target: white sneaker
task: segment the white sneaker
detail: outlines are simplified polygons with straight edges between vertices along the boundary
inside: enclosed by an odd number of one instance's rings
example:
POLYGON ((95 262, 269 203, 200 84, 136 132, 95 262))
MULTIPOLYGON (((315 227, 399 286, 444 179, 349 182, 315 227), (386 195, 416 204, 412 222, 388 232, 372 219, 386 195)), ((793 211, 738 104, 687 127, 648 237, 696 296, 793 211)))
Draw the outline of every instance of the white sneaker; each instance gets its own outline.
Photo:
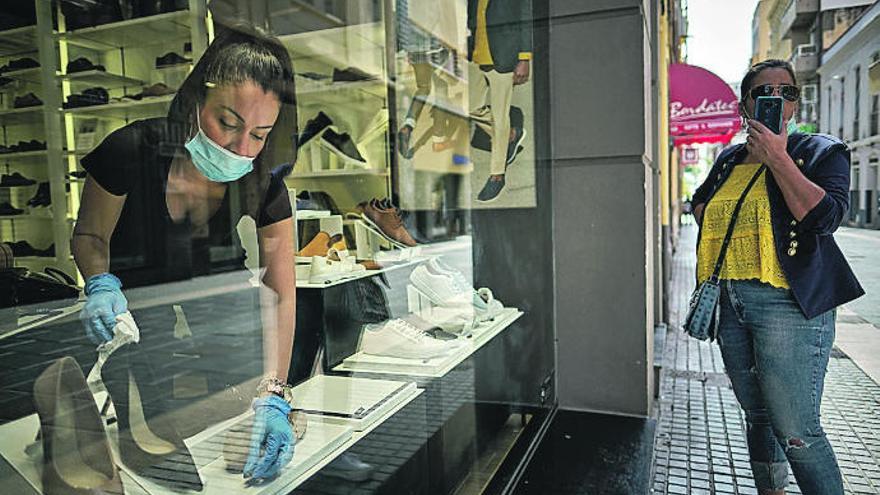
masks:
POLYGON ((333 260, 327 257, 317 256, 313 256, 309 272, 309 282, 313 284, 325 284, 330 283, 357 275, 360 272, 365 271, 365 267, 356 263, 350 258, 348 258, 338 261, 333 260))
POLYGON ((428 359, 445 356, 460 349, 463 344, 457 340, 439 340, 431 337, 423 331, 402 319, 393 319, 381 324, 373 325, 366 325, 362 336, 361 349, 363 353, 379 356, 414 359, 428 359))
POLYGON ((411 283, 431 301, 434 305, 451 307, 460 306, 468 306, 473 304, 473 298, 471 294, 467 293, 451 275, 432 270, 429 264, 422 264, 412 271, 410 278, 411 283))
POLYGON ((445 332, 463 337, 467 337, 471 335, 476 322, 476 313, 473 307, 464 306, 452 307, 435 306, 420 310, 415 314, 421 319, 441 329, 445 332))
POLYGON ((445 274, 453 278, 458 290, 464 294, 471 294, 472 301, 478 322, 484 322, 495 318, 504 308, 503 304, 499 301, 495 299, 491 290, 487 288, 474 289, 461 272, 450 267, 442 263, 436 258, 432 258, 427 263, 433 272, 445 274))

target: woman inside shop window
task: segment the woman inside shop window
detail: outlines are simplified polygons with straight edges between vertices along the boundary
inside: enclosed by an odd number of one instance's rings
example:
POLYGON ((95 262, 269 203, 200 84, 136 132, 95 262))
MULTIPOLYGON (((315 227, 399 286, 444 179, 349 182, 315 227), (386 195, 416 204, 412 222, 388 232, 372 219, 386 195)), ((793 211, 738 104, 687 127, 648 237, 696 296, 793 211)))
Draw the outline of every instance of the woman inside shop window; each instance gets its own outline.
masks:
POLYGON ((287 416, 290 411, 287 381, 295 318, 295 284, 292 211, 282 178, 273 176, 262 152, 269 146, 291 147, 286 156, 295 156, 295 137, 272 132, 279 115, 296 115, 292 65, 286 49, 275 39, 248 28, 223 30, 206 50, 176 94, 167 117, 134 121, 115 131, 81 161, 87 175, 72 243, 75 261, 85 280, 86 303, 80 315, 88 335, 96 345, 111 341, 117 316, 130 310, 140 330, 141 342, 118 349, 104 365, 102 375, 116 409, 122 462, 140 474, 177 489, 201 490, 202 482, 182 439, 215 423, 242 413, 253 401, 257 419, 249 445, 250 457, 238 467, 252 480, 273 478, 292 457, 294 438, 287 416), (256 225, 260 265, 260 289, 254 289, 244 265, 245 254, 238 236, 242 217, 250 217, 256 225), (179 473, 174 476, 152 475, 170 467, 179 473))
POLYGON ((747 143, 728 147, 719 156, 708 177, 693 196, 694 216, 701 226, 698 247, 698 279, 701 283, 711 276, 740 195, 752 184, 740 208, 720 275, 721 289, 718 341, 728 375, 747 420, 747 441, 755 483, 761 494, 784 494, 790 465, 802 494, 843 494, 841 471, 820 423, 820 407, 824 378, 835 333, 836 307, 863 295, 863 291, 832 237, 849 207, 850 157, 848 148, 835 137, 797 133, 793 121, 800 95, 793 68, 785 61, 769 60, 753 66, 742 80, 740 111, 748 126, 747 143), (790 124, 776 133, 755 120, 756 98, 772 95, 783 99, 783 121, 790 124))

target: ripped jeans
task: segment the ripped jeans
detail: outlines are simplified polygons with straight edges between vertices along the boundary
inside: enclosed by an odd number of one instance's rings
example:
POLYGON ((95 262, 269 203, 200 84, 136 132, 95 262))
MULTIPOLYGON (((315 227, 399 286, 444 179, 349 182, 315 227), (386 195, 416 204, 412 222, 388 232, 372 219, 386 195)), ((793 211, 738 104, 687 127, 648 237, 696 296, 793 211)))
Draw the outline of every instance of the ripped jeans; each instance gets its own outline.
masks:
POLYGON ((732 383, 734 392, 746 415, 748 449, 756 487, 760 490, 777 490, 787 487, 789 464, 804 495, 818 494, 827 495, 843 494, 842 478, 835 455, 820 424, 820 407, 826 370, 835 333, 835 309, 811 319, 805 319, 790 290, 777 288, 757 281, 722 280, 720 324, 718 340, 727 374, 732 383))

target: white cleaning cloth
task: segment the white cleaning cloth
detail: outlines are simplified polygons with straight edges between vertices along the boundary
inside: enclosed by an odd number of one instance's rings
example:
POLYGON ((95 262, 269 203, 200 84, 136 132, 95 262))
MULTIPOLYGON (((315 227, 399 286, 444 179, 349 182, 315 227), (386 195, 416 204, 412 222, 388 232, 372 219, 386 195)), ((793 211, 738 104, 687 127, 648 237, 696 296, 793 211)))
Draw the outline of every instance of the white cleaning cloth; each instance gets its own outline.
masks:
POLYGON ((114 336, 112 340, 102 344, 97 347, 98 355, 97 361, 87 377, 87 382, 91 388, 101 380, 101 369, 104 363, 113 352, 130 343, 138 343, 140 339, 140 331, 130 312, 126 312, 116 316, 116 324, 113 329, 114 336))

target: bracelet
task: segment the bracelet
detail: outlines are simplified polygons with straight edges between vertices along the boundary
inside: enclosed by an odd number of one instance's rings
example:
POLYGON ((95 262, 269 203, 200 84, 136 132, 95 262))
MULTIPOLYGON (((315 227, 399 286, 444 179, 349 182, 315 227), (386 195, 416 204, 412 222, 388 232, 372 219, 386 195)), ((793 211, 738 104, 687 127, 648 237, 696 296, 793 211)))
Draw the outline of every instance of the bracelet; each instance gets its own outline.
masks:
POLYGON ((257 394, 268 393, 274 394, 289 403, 292 403, 292 385, 285 382, 272 375, 266 375, 259 383, 257 387, 257 394))

